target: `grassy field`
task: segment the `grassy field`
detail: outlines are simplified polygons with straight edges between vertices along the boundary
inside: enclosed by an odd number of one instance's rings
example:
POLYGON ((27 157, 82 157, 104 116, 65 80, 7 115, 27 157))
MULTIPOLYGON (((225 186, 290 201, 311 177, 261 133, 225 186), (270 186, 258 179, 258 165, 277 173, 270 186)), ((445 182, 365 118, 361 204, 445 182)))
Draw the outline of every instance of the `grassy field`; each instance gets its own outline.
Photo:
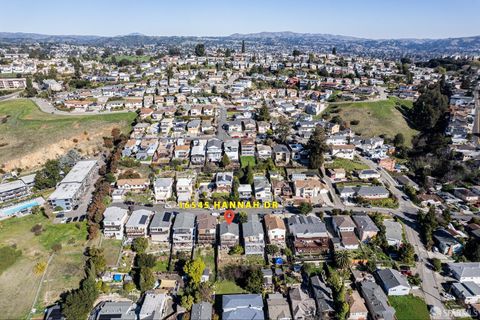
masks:
POLYGON ((65 153, 70 149, 77 148, 85 152, 94 152, 102 142, 102 137, 110 134, 112 128, 118 127, 127 132, 135 116, 135 113, 121 113, 98 115, 72 116, 54 115, 42 112, 32 101, 25 99, 18 99, 0 102, 0 118, 7 117, 5 122, 0 122, 0 165, 4 165, 8 170, 16 167, 31 168, 40 165, 46 160, 65 153))
POLYGON ((229 294, 244 293, 245 291, 235 283, 236 282, 226 280, 222 280, 215 283, 215 294, 221 295, 224 294, 229 294))
POLYGON ((125 59, 131 62, 146 62, 150 61, 150 56, 142 55, 139 56, 135 55, 116 55, 115 58, 117 62, 123 59, 125 59))
POLYGON ((353 171, 360 170, 368 169, 368 166, 366 164, 362 163, 359 161, 340 158, 335 158, 332 163, 326 164, 325 167, 327 168, 334 169, 338 169, 342 168, 346 170, 345 171, 349 172, 353 171))
POLYGON ((411 139, 418 131, 410 128, 399 107, 411 108, 413 102, 391 98, 385 101, 367 102, 357 102, 336 104, 332 103, 327 110, 333 116, 338 115, 349 124, 353 131, 367 137, 378 136, 382 134, 392 138, 398 133, 403 133, 406 145, 411 145, 411 139), (355 120, 360 121, 356 126, 349 123, 355 120))
POLYGON ((252 168, 255 167, 256 163, 255 158, 254 156, 241 156, 240 159, 241 167, 244 168, 251 164, 252 168))
POLYGON ((405 296, 388 296, 389 302, 396 311, 396 318, 399 320, 426 320, 430 319, 430 318, 426 303, 420 298, 412 295, 405 296))
POLYGON ((120 253, 122 248, 122 242, 121 240, 109 239, 103 239, 102 242, 101 247, 104 251, 104 255, 106 260, 107 266, 111 267, 115 267, 119 258, 120 253))
POLYGON ((86 224, 63 224, 55 225, 48 219, 40 215, 33 215, 21 218, 13 218, 0 222, 0 246, 15 246, 23 253, 18 259, 0 275, 0 314, 0 318, 13 319, 24 318, 29 312, 34 300, 42 274, 34 274, 34 266, 40 262, 47 262, 52 253, 52 245, 61 244, 61 250, 54 254, 45 276, 36 306, 38 312, 43 312, 43 308, 59 299, 59 295, 66 290, 77 287, 83 276, 84 258, 83 254, 86 243, 86 224), (44 231, 36 237, 31 231, 32 227, 40 223, 44 231))

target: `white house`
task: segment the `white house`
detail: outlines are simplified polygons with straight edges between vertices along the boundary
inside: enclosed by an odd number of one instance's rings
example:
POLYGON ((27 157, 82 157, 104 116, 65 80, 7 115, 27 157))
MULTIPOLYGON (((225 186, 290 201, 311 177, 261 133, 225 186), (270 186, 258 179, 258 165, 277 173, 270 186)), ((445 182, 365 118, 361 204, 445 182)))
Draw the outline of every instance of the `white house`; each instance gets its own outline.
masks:
POLYGON ((103 222, 103 233, 106 238, 114 238, 118 240, 122 239, 124 235, 124 226, 127 220, 128 216, 128 210, 123 208, 115 207, 108 207, 103 214, 104 217, 103 222))
POLYGON ((170 198, 172 197, 173 186, 173 182, 174 182, 173 178, 157 178, 154 183, 154 188, 155 198, 157 202, 165 202, 170 198))
POLYGON ((410 293, 411 287, 406 279, 401 273, 394 269, 384 269, 380 270, 377 270, 376 273, 377 278, 380 285, 386 294, 390 296, 398 296, 407 295, 410 293))

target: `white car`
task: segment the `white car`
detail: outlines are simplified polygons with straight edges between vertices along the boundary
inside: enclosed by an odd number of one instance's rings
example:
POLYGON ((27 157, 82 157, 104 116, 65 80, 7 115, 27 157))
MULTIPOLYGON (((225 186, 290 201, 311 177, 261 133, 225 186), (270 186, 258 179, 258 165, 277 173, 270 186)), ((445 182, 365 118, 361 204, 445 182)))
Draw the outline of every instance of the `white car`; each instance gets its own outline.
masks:
POLYGON ((219 217, 220 215, 220 213, 216 212, 212 212, 211 215, 215 217, 219 217))

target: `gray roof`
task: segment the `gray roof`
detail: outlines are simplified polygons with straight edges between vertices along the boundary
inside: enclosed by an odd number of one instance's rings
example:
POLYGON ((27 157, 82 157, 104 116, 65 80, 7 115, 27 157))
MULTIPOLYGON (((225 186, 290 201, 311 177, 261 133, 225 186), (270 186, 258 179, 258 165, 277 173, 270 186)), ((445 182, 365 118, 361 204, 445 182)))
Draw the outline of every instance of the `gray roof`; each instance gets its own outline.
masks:
POLYGON ((169 227, 171 224, 173 218, 173 214, 170 212, 158 212, 154 214, 150 227, 151 228, 169 227))
POLYGON ((383 223, 385 227, 385 232, 388 240, 389 239, 394 239, 400 241, 402 241, 403 237, 403 229, 401 223, 391 220, 384 220, 383 223))
POLYGON ((287 146, 282 144, 277 144, 275 145, 274 145, 272 149, 274 153, 278 153, 282 152, 286 153, 290 153, 290 152, 287 146))
POLYGON ((235 235, 238 236, 239 234, 239 225, 236 223, 232 223, 228 224, 225 222, 221 222, 220 225, 219 229, 220 235, 227 234, 225 233, 230 233, 235 235))
POLYGON ((468 298, 479 297, 480 295, 480 288, 475 282, 467 281, 462 283, 458 282, 452 284, 453 289, 459 293, 464 298, 468 298))
POLYGON ((374 318, 382 318, 385 320, 395 320, 395 309, 388 305, 387 297, 381 288, 374 282, 365 281, 361 283, 361 290, 363 297, 366 301, 367 306, 370 312, 374 318))
POLYGON ((388 194, 389 192, 385 187, 381 186, 362 186, 358 188, 357 192, 358 196, 362 197, 365 196, 370 196, 378 194, 388 194))
POLYGON ((354 215, 352 217, 355 223, 357 228, 363 231, 369 231, 378 232, 379 230, 378 228, 373 221, 368 215, 354 215))
POLYGON ((147 227, 150 219, 150 216, 153 215, 153 212, 148 210, 142 209, 138 210, 133 211, 131 215, 126 224, 126 227, 147 227))
POLYGON ((311 283, 312 287, 313 295, 316 301, 317 307, 319 313, 330 312, 334 311, 333 306, 332 290, 323 282, 322 282, 318 276, 313 276, 315 277, 311 277, 311 283))
POLYGON ((103 222, 110 221, 121 221, 127 214, 128 216, 128 210, 123 208, 113 206, 106 208, 106 209, 103 214, 104 218, 103 222))
POLYGON ((154 293, 150 292, 145 294, 145 297, 139 314, 141 319, 146 319, 144 318, 149 317, 148 319, 161 319, 166 302, 167 298, 168 298, 166 294, 162 293, 154 293))
POLYGON ((220 140, 216 138, 211 138, 213 139, 209 139, 206 146, 207 148, 207 149, 211 147, 215 147, 219 149, 222 149, 222 140, 220 140))
POLYGON ((327 236, 327 230, 324 222, 321 221, 318 217, 312 216, 307 216, 295 215, 288 218, 288 223, 290 232, 295 236, 313 237, 322 236, 327 236))
POLYGON ((83 182, 86 177, 88 174, 97 163, 97 160, 85 160, 81 161, 78 161, 72 168, 64 178, 61 182, 63 183, 70 182, 79 182, 79 183, 83 182))
POLYGON ((456 275, 460 277, 469 277, 467 278, 476 277, 480 277, 480 262, 461 262, 459 263, 449 263, 448 266, 451 271, 456 275))
POLYGON ((383 269, 375 271, 381 284, 385 291, 399 286, 410 287, 405 277, 400 274, 401 273, 396 270, 392 269, 383 269))
POLYGON ((157 187, 165 187, 172 186, 173 184, 173 178, 157 178, 156 180, 155 178, 154 186, 157 187))
POLYGON ((195 224, 195 215, 191 213, 185 212, 181 212, 176 215, 175 220, 173 227, 173 229, 187 229, 194 228, 195 224))
POLYGON ((101 308, 97 315, 96 319, 107 319, 130 320, 135 320, 136 318, 135 310, 135 306, 132 302, 126 301, 111 302, 109 301, 104 304, 101 308))
POLYGON ((282 294, 278 293, 273 294, 269 294, 267 299, 268 315, 269 319, 275 319, 273 320, 282 319, 293 319, 291 314, 289 305, 286 298, 284 298, 282 294))
POLYGON ((26 187, 25 183, 21 180, 16 180, 14 181, 0 184, 0 193, 11 191, 17 189, 26 187))
POLYGON ((459 241, 452 236, 449 232, 444 229, 438 229, 434 231, 433 235, 434 239, 443 244, 448 245, 454 245, 459 244, 459 241))
POLYGON ((259 218, 257 214, 249 214, 248 217, 248 221, 242 225, 242 228, 244 237, 257 236, 263 234, 263 229, 262 225, 259 220, 259 218))
POLYGON ((201 303, 196 303, 192 306, 190 319, 193 320, 208 320, 212 319, 212 304, 208 302, 199 302, 201 303))
POLYGON ((264 320, 263 307, 263 297, 259 294, 236 294, 234 295, 223 295, 222 300, 222 306, 223 310, 222 319, 225 320, 264 320))

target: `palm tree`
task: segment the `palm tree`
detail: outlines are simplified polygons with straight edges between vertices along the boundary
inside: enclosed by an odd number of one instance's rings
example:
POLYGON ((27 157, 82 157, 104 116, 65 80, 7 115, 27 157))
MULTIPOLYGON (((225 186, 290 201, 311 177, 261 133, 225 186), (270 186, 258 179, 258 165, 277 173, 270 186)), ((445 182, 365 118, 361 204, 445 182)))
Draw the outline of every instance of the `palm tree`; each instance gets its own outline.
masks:
POLYGON ((351 262, 350 256, 348 251, 346 250, 339 250, 341 251, 336 251, 334 255, 334 260, 337 267, 343 270, 347 269, 350 266, 351 262))

